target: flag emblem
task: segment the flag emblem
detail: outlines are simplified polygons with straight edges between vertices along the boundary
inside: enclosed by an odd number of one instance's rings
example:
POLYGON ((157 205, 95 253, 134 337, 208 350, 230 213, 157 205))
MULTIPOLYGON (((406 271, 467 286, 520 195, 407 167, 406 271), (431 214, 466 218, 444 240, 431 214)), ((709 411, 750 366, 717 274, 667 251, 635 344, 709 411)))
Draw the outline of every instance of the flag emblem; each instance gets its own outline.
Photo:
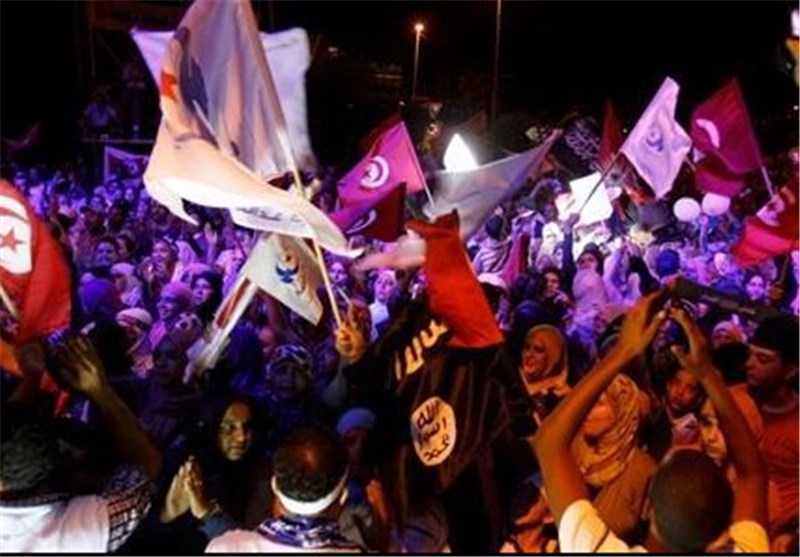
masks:
POLYGON ((414 410, 410 417, 412 440, 415 451, 421 462, 426 466, 437 466, 446 460, 452 453, 456 442, 457 434, 455 414, 452 406, 437 396, 433 396, 427 399, 414 410))
POLYGON ((0 266, 14 274, 24 274, 31 272, 32 266, 30 243, 31 239, 31 228, 24 208, 18 201, 6 196, 0 196, 0 247, 0 266))
POLYGON ((711 120, 705 119, 700 118, 695 121, 696 126, 701 129, 705 131, 712 146, 717 149, 721 146, 720 139, 720 135, 719 131, 717 127, 711 120))
POLYGON ((664 139, 663 135, 658 127, 654 126, 650 128, 650 129, 646 138, 646 143, 651 149, 657 153, 661 153, 664 148, 664 139))
POLYGON ((361 186, 368 189, 375 189, 379 188, 385 184, 390 176, 389 165, 384 157, 378 155, 370 159, 367 163, 363 178, 360 183, 361 186))
POLYGON ((377 213, 375 209, 370 209, 366 214, 361 217, 347 229, 346 234, 350 235, 358 233, 364 230, 376 221, 377 217, 377 213))

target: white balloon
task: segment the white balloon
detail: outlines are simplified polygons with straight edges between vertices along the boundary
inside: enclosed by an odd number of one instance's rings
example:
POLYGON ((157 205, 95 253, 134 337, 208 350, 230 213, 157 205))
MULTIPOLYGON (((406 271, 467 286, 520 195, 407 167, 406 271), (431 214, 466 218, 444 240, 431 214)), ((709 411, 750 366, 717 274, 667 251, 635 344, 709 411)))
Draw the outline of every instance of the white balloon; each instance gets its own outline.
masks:
POLYGON ((701 214, 701 207, 695 199, 688 197, 683 197, 676 201, 673 207, 673 213, 677 219, 683 222, 691 222, 696 220, 701 214))
POLYGON ((710 216, 718 216, 727 212, 730 206, 730 199, 727 197, 713 193, 708 193, 703 197, 702 204, 702 212, 710 216))

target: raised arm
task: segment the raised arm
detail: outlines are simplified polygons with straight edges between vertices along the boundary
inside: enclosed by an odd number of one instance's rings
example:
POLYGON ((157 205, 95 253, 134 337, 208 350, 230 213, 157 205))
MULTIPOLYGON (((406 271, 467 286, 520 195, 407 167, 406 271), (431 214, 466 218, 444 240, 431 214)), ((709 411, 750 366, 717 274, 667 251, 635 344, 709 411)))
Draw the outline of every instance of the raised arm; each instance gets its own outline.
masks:
POLYGON ((689 342, 688 352, 676 347, 671 348, 684 368, 698 379, 716 409, 720 427, 727 445, 730 459, 737 473, 736 487, 734 498, 733 521, 752 520, 766 527, 767 523, 767 482, 764 462, 756 440, 750 429, 745 418, 730 393, 719 370, 714 366, 709 348, 705 338, 696 323, 692 321, 682 308, 674 308, 669 311, 672 318, 679 323, 687 335, 689 342))
POLYGON ((618 343, 576 386, 570 393, 543 422, 532 441, 542 474, 550 508, 558 523, 568 506, 579 499, 588 498, 588 492, 571 450, 572 441, 592 406, 620 370, 646 348, 665 318, 663 311, 651 319, 652 312, 651 308, 661 301, 660 291, 640 299, 627 315, 622 326, 618 343))
POLYGON ((75 337, 56 347, 55 352, 61 367, 59 377, 69 388, 84 395, 95 405, 115 443, 127 460, 136 464, 151 478, 155 478, 161 468, 161 454, 130 410, 107 382, 102 363, 90 341, 84 337, 75 337))

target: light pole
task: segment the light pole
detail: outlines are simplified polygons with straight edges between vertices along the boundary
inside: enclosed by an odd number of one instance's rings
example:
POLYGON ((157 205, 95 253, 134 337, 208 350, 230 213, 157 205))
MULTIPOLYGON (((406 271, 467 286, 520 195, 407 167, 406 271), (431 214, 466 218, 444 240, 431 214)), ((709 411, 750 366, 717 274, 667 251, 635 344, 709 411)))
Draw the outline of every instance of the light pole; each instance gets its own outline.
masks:
POLYGON ((419 53, 421 34, 424 29, 424 25, 422 22, 418 22, 413 26, 416 34, 415 40, 414 61, 413 69, 412 90, 411 96, 412 100, 416 98, 416 94, 418 73, 419 53))
POLYGON ((502 0, 496 0, 496 22, 494 52, 494 58, 492 82, 490 106, 490 122, 493 124, 495 120, 497 111, 497 99, 499 83, 500 42, 501 34, 501 16, 502 0))

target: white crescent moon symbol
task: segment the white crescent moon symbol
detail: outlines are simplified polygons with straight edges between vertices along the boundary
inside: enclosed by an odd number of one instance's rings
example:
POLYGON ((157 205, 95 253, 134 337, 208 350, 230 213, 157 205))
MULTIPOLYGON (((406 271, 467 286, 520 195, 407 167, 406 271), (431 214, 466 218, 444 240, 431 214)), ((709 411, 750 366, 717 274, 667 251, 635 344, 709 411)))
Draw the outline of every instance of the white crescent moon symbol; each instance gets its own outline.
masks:
POLYGON ((347 234, 354 234, 359 232, 365 229, 372 224, 376 220, 377 216, 377 212, 372 208, 368 213, 363 216, 358 220, 347 230, 347 234))
POLYGON ((360 183, 361 186, 366 188, 375 189, 380 187, 385 184, 389 177, 389 166, 387 161, 381 156, 375 156, 368 161, 365 173, 360 183))
POLYGON ((706 119, 697 119, 695 122, 697 126, 705 131, 709 137, 710 142, 717 150, 720 146, 720 136, 719 131, 715 124, 711 121, 706 119))

